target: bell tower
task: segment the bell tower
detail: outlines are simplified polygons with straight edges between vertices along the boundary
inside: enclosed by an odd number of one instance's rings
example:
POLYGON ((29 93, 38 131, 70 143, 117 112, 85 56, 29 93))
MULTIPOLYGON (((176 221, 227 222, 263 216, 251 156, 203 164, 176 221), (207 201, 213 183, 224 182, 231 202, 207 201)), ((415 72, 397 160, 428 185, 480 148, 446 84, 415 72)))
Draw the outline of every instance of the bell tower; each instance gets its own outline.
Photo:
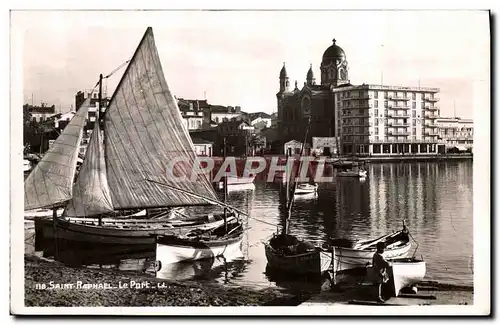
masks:
POLYGON ((289 83, 289 79, 287 73, 285 65, 285 61, 283 64, 283 66, 280 72, 280 78, 279 76, 280 84, 280 92, 289 92, 289 87, 290 87, 289 83))

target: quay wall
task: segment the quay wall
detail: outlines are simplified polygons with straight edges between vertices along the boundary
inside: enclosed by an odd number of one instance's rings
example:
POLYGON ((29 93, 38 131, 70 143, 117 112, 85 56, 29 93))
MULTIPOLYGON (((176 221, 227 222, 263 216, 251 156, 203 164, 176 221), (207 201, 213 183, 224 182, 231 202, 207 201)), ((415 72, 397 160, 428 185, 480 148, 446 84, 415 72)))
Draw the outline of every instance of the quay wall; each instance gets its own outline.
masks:
MULTIPOLYGON (((427 155, 375 156, 354 158, 360 162, 370 163, 397 162, 408 162, 427 161, 431 162, 436 161, 472 159, 474 157, 470 154, 442 154, 438 155, 427 155)), ((357 163, 350 157, 342 157, 340 158, 326 158, 322 176, 327 177, 334 176, 336 168, 350 167, 357 163)), ((257 174, 256 180, 265 180, 267 179, 272 159, 277 159, 279 166, 285 166, 287 157, 283 155, 277 155, 273 156, 261 156, 266 162, 264 170, 257 174)), ((235 162, 236 172, 239 177, 243 176, 247 162, 247 158, 241 157, 235 157, 235 162)), ((315 178, 320 158, 316 158, 308 163, 307 176, 315 178)), ((223 157, 212 157, 214 163, 214 167, 210 175, 212 181, 222 166, 224 159, 223 157)), ((292 172, 296 175, 300 165, 298 154, 293 164, 292 172)), ((253 161, 252 168, 256 168, 258 163, 253 161)), ((230 171, 228 166, 225 171, 230 171)), ((203 162, 202 167, 207 166, 203 162)), ((248 159, 253 158, 248 156, 248 159)))

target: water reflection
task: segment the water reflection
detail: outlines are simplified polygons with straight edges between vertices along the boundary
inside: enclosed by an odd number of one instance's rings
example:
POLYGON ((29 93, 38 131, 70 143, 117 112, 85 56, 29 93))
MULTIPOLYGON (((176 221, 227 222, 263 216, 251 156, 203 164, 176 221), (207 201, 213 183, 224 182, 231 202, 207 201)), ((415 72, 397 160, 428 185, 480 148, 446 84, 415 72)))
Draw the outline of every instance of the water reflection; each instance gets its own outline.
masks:
MULTIPOLYGON (((292 234, 305 238, 319 245, 323 244, 328 236, 361 239, 378 236, 397 230, 405 219, 413 236, 419 243, 417 254, 422 255, 427 262, 427 278, 450 283, 471 284, 473 279, 471 262, 472 248, 472 161, 435 162, 367 164, 368 178, 364 181, 354 178, 336 178, 333 182, 319 185, 317 197, 295 200, 289 229, 292 234)), ((232 261, 213 260, 172 266, 165 277, 179 279, 195 279, 201 281, 214 281, 266 287, 271 284, 283 287, 297 286, 296 281, 290 281, 281 277, 276 278, 266 274, 266 260, 262 243, 276 231, 281 229, 286 212, 286 193, 282 184, 256 182, 255 189, 229 192, 228 203, 248 212, 251 218, 244 218, 246 230, 241 249, 242 256, 232 261)), ((149 263, 154 260, 154 248, 146 252, 127 252, 120 249, 107 252, 105 258, 97 259, 100 250, 71 251, 77 258, 73 263, 100 263, 123 269, 127 267, 151 271, 149 263), (108 262, 111 255, 113 263, 108 262), (131 260, 138 261, 136 266, 131 260)), ((211 209, 206 207, 189 208, 189 214, 204 213, 211 209)), ((43 248, 50 256, 50 249, 43 248)))

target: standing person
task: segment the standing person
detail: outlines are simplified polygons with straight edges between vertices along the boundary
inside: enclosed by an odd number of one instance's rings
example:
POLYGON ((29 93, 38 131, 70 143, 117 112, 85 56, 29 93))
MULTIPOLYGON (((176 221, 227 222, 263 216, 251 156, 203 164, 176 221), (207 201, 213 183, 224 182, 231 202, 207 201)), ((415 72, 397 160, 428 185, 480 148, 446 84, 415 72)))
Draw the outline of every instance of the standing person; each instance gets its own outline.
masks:
POLYGON ((375 272, 376 282, 378 289, 378 296, 377 300, 380 302, 385 302, 382 295, 382 287, 384 283, 388 282, 389 278, 387 269, 392 265, 383 257, 385 247, 385 243, 380 241, 377 245, 377 250, 373 257, 372 264, 375 272))

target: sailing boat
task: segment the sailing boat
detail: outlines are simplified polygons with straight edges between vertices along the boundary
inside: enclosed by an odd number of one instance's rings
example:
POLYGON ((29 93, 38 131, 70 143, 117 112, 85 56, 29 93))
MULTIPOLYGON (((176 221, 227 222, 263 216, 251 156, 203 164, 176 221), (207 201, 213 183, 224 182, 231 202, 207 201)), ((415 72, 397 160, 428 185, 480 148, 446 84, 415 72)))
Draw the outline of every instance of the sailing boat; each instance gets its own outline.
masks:
MULTIPOLYGON (((187 130, 183 125, 179 110, 166 82, 155 43, 152 28, 148 27, 125 71, 102 117, 98 116, 85 157, 75 183, 73 183, 79 146, 90 102, 84 103, 44 157, 25 181, 25 210, 48 208, 53 210, 52 220, 40 218, 35 221, 42 228, 45 236, 83 242, 114 244, 137 244, 156 243, 155 235, 162 234, 174 235, 195 229, 210 229, 222 225, 235 216, 209 215, 176 222, 161 219, 137 220, 120 220, 105 217, 118 211, 123 211, 208 205, 206 198, 216 200, 216 195, 205 175, 199 175, 195 182, 188 180, 196 162, 194 146, 187 130), (177 164, 172 168, 177 176, 187 176, 187 179, 169 177, 166 172, 171 161, 179 161, 179 157, 184 160, 184 164, 177 164), (160 184, 170 184, 186 192, 164 187, 160 184), (57 213, 57 207, 65 209, 61 217, 57 213), (196 193, 202 196, 196 197, 186 193, 196 193), (152 182, 146 178, 153 178, 158 182, 152 182)), ((102 74, 98 85, 102 88, 102 74)))
MULTIPOLYGON (((269 268, 273 270, 277 270, 289 273, 298 274, 308 274, 321 275, 331 269, 332 257, 332 253, 307 241, 299 239, 295 236, 288 234, 289 220, 291 216, 291 212, 298 183, 295 181, 287 208, 287 217, 283 228, 281 234, 275 234, 268 242, 264 242, 265 252, 269 268)), ((309 124, 305 134, 305 138, 301 148, 300 156, 303 155, 305 145, 310 126, 310 119, 309 124)), ((299 166, 299 171, 301 170, 302 160, 299 166)), ((287 192, 289 183, 287 182, 287 192)))

